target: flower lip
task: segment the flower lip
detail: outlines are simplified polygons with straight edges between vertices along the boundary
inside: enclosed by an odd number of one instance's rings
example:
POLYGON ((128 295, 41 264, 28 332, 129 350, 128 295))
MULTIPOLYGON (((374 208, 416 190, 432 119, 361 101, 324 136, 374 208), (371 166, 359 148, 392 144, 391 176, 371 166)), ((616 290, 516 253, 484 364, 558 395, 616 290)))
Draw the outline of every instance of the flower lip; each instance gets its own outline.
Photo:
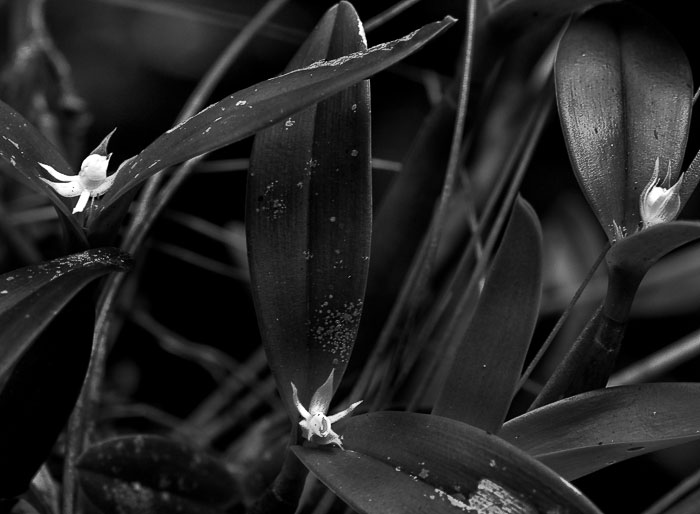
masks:
POLYGON ((112 154, 105 155, 91 154, 82 161, 81 169, 79 173, 80 181, 84 188, 93 191, 99 187, 107 178, 107 168, 112 154))

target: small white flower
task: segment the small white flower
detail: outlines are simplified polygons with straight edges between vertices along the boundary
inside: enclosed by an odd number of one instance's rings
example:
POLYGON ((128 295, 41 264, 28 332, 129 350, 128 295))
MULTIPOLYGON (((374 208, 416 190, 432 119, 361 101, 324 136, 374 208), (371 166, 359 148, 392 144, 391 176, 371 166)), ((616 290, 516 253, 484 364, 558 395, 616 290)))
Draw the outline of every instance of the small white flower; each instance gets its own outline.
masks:
POLYGON ((666 177, 661 181, 659 179, 659 158, 657 158, 652 176, 649 182, 645 187, 640 197, 640 213, 644 229, 660 223, 671 221, 677 216, 680 209, 681 203, 679 191, 682 184, 683 178, 682 174, 674 185, 670 187, 671 175, 671 164, 669 160, 666 177))
POLYGON ((332 370, 328 378, 316 391, 312 397, 308 411, 299 401, 297 389, 293 382, 291 384, 294 403, 299 413, 303 419, 298 423, 302 428, 304 436, 310 441, 314 435, 321 440, 317 441, 321 444, 337 444, 342 450, 343 448, 340 436, 332 430, 331 424, 349 415, 362 401, 355 402, 343 411, 330 416, 326 416, 329 407, 333 392, 333 382, 334 370, 332 370))
POLYGON ((108 177, 106 173, 111 154, 106 155, 90 154, 82 163, 80 171, 77 175, 66 175, 59 172, 49 165, 37 163, 59 182, 55 182, 39 177, 60 195, 66 197, 80 197, 72 212, 76 213, 84 210, 90 197, 94 198, 103 195, 112 185, 118 173, 113 174, 108 177))

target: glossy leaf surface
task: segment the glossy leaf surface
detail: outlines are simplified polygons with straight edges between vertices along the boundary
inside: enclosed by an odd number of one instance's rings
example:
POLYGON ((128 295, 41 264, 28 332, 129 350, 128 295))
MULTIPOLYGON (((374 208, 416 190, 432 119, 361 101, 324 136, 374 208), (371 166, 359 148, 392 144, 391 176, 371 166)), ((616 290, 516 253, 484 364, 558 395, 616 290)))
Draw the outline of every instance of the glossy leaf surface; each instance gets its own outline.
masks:
MULTIPOLYGON (((160 170, 252 135, 257 131, 288 118, 296 112, 331 96, 410 55, 454 23, 454 19, 448 16, 443 20, 426 25, 403 38, 348 55, 336 55, 330 60, 306 63, 307 67, 259 83, 237 92, 210 106, 162 135, 136 156, 122 164, 113 186, 104 197, 96 217, 91 221, 90 232, 100 232, 100 224, 109 224, 110 206, 120 197, 160 170)), ((358 34, 358 26, 353 31, 358 34)))
POLYGON ((596 390, 550 404, 508 421, 504 426, 499 435, 534 456, 570 481, 610 465, 632 457, 695 440, 700 439, 700 384, 656 383, 596 390))
POLYGON ((541 230, 535 213, 526 201, 517 198, 500 246, 480 297, 478 306, 471 323, 457 352, 441 393, 432 413, 467 423, 494 433, 501 427, 519 379, 537 318, 541 291, 542 261, 541 230))
POLYGON ((359 513, 466 512, 519 512, 599 513, 598 509, 569 484, 529 456, 497 437, 465 424, 437 416, 402 412, 378 412, 350 418, 341 430, 347 451, 325 448, 316 449, 296 446, 292 448, 302 461, 321 481, 359 513))
POLYGON ((76 293, 88 283, 96 278, 112 271, 123 271, 130 266, 130 257, 115 248, 101 248, 67 256, 44 263, 15 270, 0 276, 0 377, 5 374, 32 342, 76 293))
MULTIPOLYGON (((691 71, 685 55, 676 41, 656 23, 629 6, 607 6, 588 13, 572 23, 560 43, 555 66, 555 80, 559 114, 575 175, 610 240, 615 239, 614 221, 628 234, 635 232, 640 222, 639 207, 640 194, 651 177, 656 159, 660 159, 661 169, 666 170, 670 163, 672 184, 679 176, 688 133, 693 92, 691 71)), ((683 204, 696 183, 698 176, 685 178, 681 199, 683 204)))
POLYGON ((137 435, 107 440, 91 447, 82 455, 78 463, 80 484, 89 500, 106 513, 182 512, 186 513, 205 512, 221 512, 216 509, 231 501, 236 492, 235 483, 222 464, 210 456, 177 442, 162 437, 137 435))
MULTIPOLYGON (((298 387, 300 401, 307 406, 313 393, 335 368, 334 390, 340 381, 352 350, 361 313, 368 265, 371 226, 370 107, 369 84, 366 80, 289 118, 285 122, 260 132, 255 138, 248 181, 246 222, 251 276, 259 324, 269 362, 293 419, 299 416, 291 400, 291 381, 298 387)), ((366 45, 359 18, 350 3, 342 2, 329 10, 289 65, 290 69, 364 50, 366 45)))

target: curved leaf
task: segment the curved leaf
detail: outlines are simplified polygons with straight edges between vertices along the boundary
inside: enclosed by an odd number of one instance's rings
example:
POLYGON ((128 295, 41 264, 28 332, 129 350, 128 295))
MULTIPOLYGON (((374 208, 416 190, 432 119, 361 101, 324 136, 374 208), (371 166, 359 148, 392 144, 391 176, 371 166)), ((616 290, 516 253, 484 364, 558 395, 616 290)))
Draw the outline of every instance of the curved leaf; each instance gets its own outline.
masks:
POLYGON ((688 221, 674 221, 658 224, 617 241, 611 248, 606 257, 609 268, 618 268, 643 277, 651 266, 668 253, 690 242, 700 239, 700 222, 688 221))
POLYGON ((57 149, 36 130, 25 118, 5 103, 0 100, 0 156, 8 162, 18 172, 16 177, 35 190, 44 194, 51 200, 58 212, 64 227, 69 233, 70 238, 79 242, 86 248, 87 242, 83 229, 72 214, 72 206, 68 204, 67 199, 60 196, 50 187, 39 178, 43 177, 50 180, 55 180, 37 164, 40 163, 47 164, 59 172, 68 175, 74 174, 70 166, 57 149))
MULTIPOLYGON (((362 307, 368 265, 371 225, 370 107, 369 84, 366 80, 258 134, 255 138, 248 181, 246 224, 252 285, 259 325, 270 365, 293 420, 299 415, 291 400, 290 381, 297 386, 302 403, 307 405, 312 394, 335 368, 334 390, 339 383, 353 348, 362 307)), ((289 65, 293 69, 321 60, 363 51, 366 47, 360 21, 353 7, 346 1, 329 10, 289 65)))
POLYGON ((502 425, 514 394, 537 319, 541 290, 542 262, 542 234, 536 214, 524 200, 517 198, 500 246, 480 297, 478 306, 462 343, 457 351, 452 366, 433 410, 433 414, 452 418, 495 433, 502 425))
POLYGON ((259 83, 233 94, 214 104, 163 134, 136 156, 123 163, 112 187, 104 196, 97 214, 90 222, 89 231, 98 231, 102 218, 109 215, 110 206, 120 197, 160 170, 252 135, 257 131, 283 120, 302 109, 329 97, 362 80, 392 65, 416 51, 429 41, 452 25, 456 20, 449 16, 440 21, 429 24, 400 39, 347 55, 337 55, 331 60, 309 63, 307 67, 259 83))
POLYGON ((2 377, 41 332, 64 306, 90 281, 112 271, 123 271, 130 266, 130 257, 116 248, 101 248, 67 256, 44 263, 19 269, 0 276, 0 377, 2 377))
POLYGON ((233 499, 236 489, 234 480, 219 461, 186 445, 162 437, 135 435, 106 440, 91 447, 81 456, 77 464, 80 484, 88 498, 105 513, 142 512, 181 512, 186 513, 215 512, 233 499))
MULTIPOLYGON (((616 239, 614 221, 627 233, 635 232, 640 222, 639 199, 643 189, 651 177, 656 159, 660 159, 663 171, 670 164, 672 184, 679 176, 688 133, 693 92, 691 71, 686 56, 673 38, 655 23, 631 7, 614 6, 596 9, 571 24, 560 44, 555 67, 556 92, 560 118, 573 167, 580 185, 610 240, 616 239)), ((682 204, 689 195, 682 192, 682 204)))
POLYGON ((295 446, 292 450, 321 481, 355 510, 362 513, 411 512, 454 512, 458 509, 469 512, 522 512, 599 513, 598 509, 568 483, 526 454, 497 437, 465 424, 437 416, 402 412, 378 412, 349 418, 343 432, 346 451, 326 448, 317 449, 295 446))
POLYGON ((572 480, 626 459, 700 438, 700 384, 675 383, 671 384, 656 383, 633 386, 623 386, 589 392, 559 401, 529 412, 505 423, 499 435, 529 453, 566 478, 572 480))

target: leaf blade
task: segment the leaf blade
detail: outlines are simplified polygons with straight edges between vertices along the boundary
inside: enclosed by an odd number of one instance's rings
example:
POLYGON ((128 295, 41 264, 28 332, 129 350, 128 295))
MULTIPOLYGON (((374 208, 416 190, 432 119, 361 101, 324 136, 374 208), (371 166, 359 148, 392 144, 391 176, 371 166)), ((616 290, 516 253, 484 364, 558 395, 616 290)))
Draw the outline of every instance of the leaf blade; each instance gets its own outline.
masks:
POLYGON ((452 25, 456 21, 449 16, 440 21, 429 24, 398 40, 380 45, 355 55, 342 57, 335 61, 326 61, 267 80, 240 91, 210 106, 162 135, 138 155, 123 164, 112 188, 107 192, 91 225, 99 226, 100 220, 117 199, 155 173, 165 168, 252 135, 256 131, 282 120, 302 109, 331 96, 349 86, 395 63, 414 52, 452 25))
MULTIPOLYGON (((297 386, 302 403, 307 405, 312 394, 335 368, 334 391, 338 386, 353 347, 362 306, 367 273, 371 224, 370 110, 369 85, 366 80, 289 118, 285 122, 262 131, 255 138, 248 183, 246 223, 249 259, 256 311, 268 359, 291 417, 295 420, 299 415, 291 400, 291 381, 297 386)), ((359 18, 350 3, 342 2, 329 10, 290 64, 291 69, 325 58, 333 58, 366 48, 363 32, 358 32, 359 18)))
POLYGON ((655 383, 632 386, 622 386, 593 391, 568 398, 529 412, 507 422, 499 435, 528 452, 569 480, 589 474, 612 463, 700 438, 697 428, 700 423, 700 385, 676 383, 672 384, 655 383))
POLYGON ((433 414, 448 417, 493 432, 498 431, 504 420, 517 384, 537 319, 541 292, 542 266, 542 236, 536 214, 524 200, 517 198, 499 249, 481 295, 478 306, 471 323, 455 356, 452 366, 433 410, 433 414))
POLYGON ((400 412, 377 412, 348 419, 343 431, 344 445, 349 451, 293 447, 293 451, 326 485, 359 512, 367 513, 390 512, 454 512, 455 506, 464 510, 479 503, 482 510, 496 505, 493 493, 515 512, 579 512, 594 513, 599 511, 574 488, 543 466, 497 437, 465 424, 437 416, 400 412))

